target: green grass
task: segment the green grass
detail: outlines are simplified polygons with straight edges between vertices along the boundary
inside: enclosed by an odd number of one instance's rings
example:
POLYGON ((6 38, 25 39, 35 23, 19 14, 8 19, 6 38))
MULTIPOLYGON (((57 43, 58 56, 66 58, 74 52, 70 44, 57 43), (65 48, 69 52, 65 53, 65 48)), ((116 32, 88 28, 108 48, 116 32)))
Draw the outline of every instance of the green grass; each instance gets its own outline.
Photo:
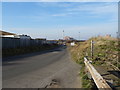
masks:
MULTIPOLYGON (((80 76, 82 80, 82 84, 83 88, 92 88, 92 84, 94 86, 91 80, 88 79, 86 74, 84 70, 84 57, 87 56, 89 60, 92 60, 92 64, 95 65, 106 65, 106 62, 111 62, 116 66, 117 66, 116 62, 118 54, 118 53, 120 50, 120 49, 119 45, 120 41, 118 43, 118 40, 114 38, 97 37, 94 38, 94 37, 84 42, 80 42, 79 44, 74 47, 70 47, 70 50, 72 58, 76 61, 76 63, 80 64, 83 67, 80 70, 80 76), (91 48, 90 44, 91 46, 90 42, 92 39, 95 43, 94 42, 93 59, 91 57, 91 48)), ((118 64, 118 68, 120 68, 120 64, 118 64)))
POLYGON ((94 84, 93 84, 92 80, 89 79, 88 76, 85 71, 85 67, 83 63, 82 66, 80 70, 80 75, 82 82, 82 88, 94 88, 94 84))

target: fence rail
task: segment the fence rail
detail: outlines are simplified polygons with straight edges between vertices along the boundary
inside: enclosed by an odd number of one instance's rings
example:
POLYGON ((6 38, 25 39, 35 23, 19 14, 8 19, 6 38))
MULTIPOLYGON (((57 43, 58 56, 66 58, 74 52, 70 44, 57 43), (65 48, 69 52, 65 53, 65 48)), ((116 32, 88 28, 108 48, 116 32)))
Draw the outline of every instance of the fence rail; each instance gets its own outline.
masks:
POLYGON ((84 61, 85 65, 90 73, 95 83, 99 90, 100 89, 102 88, 103 89, 108 89, 112 90, 112 89, 103 78, 97 71, 90 62, 91 61, 88 61, 86 57, 84 57, 84 61))

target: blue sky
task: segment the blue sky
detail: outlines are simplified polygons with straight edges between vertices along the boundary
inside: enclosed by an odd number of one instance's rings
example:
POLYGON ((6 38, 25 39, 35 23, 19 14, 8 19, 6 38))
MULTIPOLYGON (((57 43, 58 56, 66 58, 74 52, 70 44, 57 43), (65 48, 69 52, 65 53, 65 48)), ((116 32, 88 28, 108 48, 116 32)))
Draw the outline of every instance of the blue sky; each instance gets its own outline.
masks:
POLYGON ((62 32, 64 29, 66 37, 67 36, 70 36, 74 38, 79 39, 79 31, 80 33, 80 38, 83 39, 87 39, 93 36, 101 35, 110 34, 113 36, 116 36, 116 32, 118 31, 117 21, 118 22, 117 18, 118 16, 118 3, 116 2, 15 2, 3 2, 2 5, 2 29, 6 31, 12 32, 18 34, 25 34, 29 35, 34 38, 41 38, 54 39, 58 39, 63 37, 62 32))

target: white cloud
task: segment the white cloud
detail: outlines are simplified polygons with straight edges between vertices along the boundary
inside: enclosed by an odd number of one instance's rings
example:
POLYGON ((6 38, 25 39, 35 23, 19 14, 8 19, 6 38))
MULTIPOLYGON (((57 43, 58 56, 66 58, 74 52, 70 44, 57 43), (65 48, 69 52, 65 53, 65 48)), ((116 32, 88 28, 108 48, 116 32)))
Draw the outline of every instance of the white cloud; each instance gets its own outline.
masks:
POLYGON ((118 7, 117 5, 119 4, 115 3, 117 4, 113 3, 115 4, 111 3, 101 3, 103 4, 98 3, 96 4, 91 4, 87 5, 89 4, 85 4, 72 8, 68 9, 68 11, 86 11, 91 13, 98 14, 103 13, 101 14, 106 13, 116 13, 118 10, 117 11, 118 7))
POLYGON ((39 6, 44 7, 68 7, 72 5, 67 3, 62 3, 62 4, 59 2, 50 2, 52 3, 48 2, 43 2, 41 3, 39 2, 35 3, 39 6))
MULTIPOLYGON (((112 23, 105 23, 94 25, 78 26, 64 27, 66 35, 68 35, 69 37, 69 35, 74 37, 77 38, 77 34, 80 30, 81 34, 81 38, 83 38, 88 37, 86 38, 99 34, 107 34, 105 33, 109 34, 113 33, 115 34, 117 30, 117 23, 113 21, 116 21, 117 19, 117 6, 116 6, 117 4, 106 3, 106 4, 101 5, 95 4, 97 5, 88 4, 90 5, 84 4, 81 6, 74 6, 74 8, 72 7, 73 8, 69 8, 65 11, 67 12, 55 13, 57 14, 51 14, 51 16, 66 16, 75 14, 75 12, 80 12, 82 11, 91 13, 93 17, 99 16, 98 17, 102 16, 103 18, 103 15, 107 15, 111 16, 111 19, 110 19, 112 23)), ((16 33, 21 34, 27 34, 33 37, 47 37, 45 36, 49 37, 54 38, 52 39, 56 38, 56 32, 58 32, 58 38, 61 38, 62 35, 60 35, 60 29, 59 31, 55 31, 58 29, 54 28, 49 29, 45 27, 43 30, 43 28, 39 29, 41 28, 17 28, 7 29, 13 32, 15 31, 16 33), (36 34, 35 32, 36 30, 36 34)), ((55 6, 59 5, 59 7, 66 7, 71 5, 65 4, 60 6, 60 5, 61 4, 55 3, 51 5, 55 6)), ((41 19, 41 15, 39 18, 39 16, 35 17, 37 16, 33 17, 33 19, 41 19)))
POLYGON ((111 17, 111 22, 112 20, 117 21, 118 15, 118 4, 116 3, 99 3, 91 4, 93 3, 90 4, 81 4, 78 6, 72 7, 74 8, 68 8, 67 11, 70 12, 75 12, 73 13, 78 12, 84 12, 89 14, 89 17, 108 17, 106 16, 111 17))
MULTIPOLYGON (((67 16, 80 14, 80 12, 85 12, 86 14, 86 11, 89 15, 89 17, 98 17, 96 18, 103 17, 101 18, 106 17, 108 17, 106 16, 111 17, 110 20, 111 21, 116 21, 117 23, 118 15, 118 4, 116 3, 102 3, 88 4, 83 4, 85 3, 78 5, 78 3, 75 7, 75 4, 71 3, 67 3, 68 8, 64 8, 64 11, 60 13, 56 13, 50 16, 67 16)), ((54 3, 54 5, 52 6, 57 6, 62 5, 59 3, 54 3)), ((64 3, 62 3, 62 4, 64 7, 64 3)), ((48 4, 49 3, 45 4, 48 5, 48 4)))
POLYGON ((91 3, 87 4, 81 3, 80 4, 76 3, 62 3, 56 2, 52 3, 45 2, 41 3, 37 3, 37 5, 44 7, 52 7, 56 8, 57 7, 62 7, 64 8, 62 12, 61 13, 57 13, 53 12, 55 13, 49 16, 65 16, 78 14, 80 12, 88 12, 90 15, 90 17, 103 17, 103 15, 108 15, 109 13, 109 16, 112 16, 112 20, 115 20, 115 18, 118 19, 116 18, 118 14, 118 4, 116 3, 109 3, 111 2, 107 3, 109 2, 105 3, 99 3, 91 4, 93 3, 89 4, 91 3))
POLYGON ((50 16, 64 16, 73 15, 75 13, 60 13, 58 14, 54 14, 50 16))
POLYGON ((120 0, 2 0, 0 1, 7 2, 118 2, 120 0))
POLYGON ((67 16, 67 14, 52 14, 54 15, 50 15, 53 16, 67 16))
POLYGON ((103 35, 110 34, 115 37, 116 35, 117 30, 118 32, 118 27, 117 23, 113 22, 114 23, 102 23, 90 25, 80 26, 73 26, 69 27, 71 26, 67 27, 64 28, 66 35, 71 36, 75 38, 79 38, 78 37, 80 31, 80 35, 81 39, 88 39, 88 38, 100 35, 103 35))
POLYGON ((78 34, 79 31, 80 33, 81 40, 82 39, 87 39, 93 36, 102 35, 110 34, 115 37, 116 33, 118 30, 118 24, 115 22, 111 22, 113 23, 102 23, 82 26, 64 26, 56 28, 55 27, 51 28, 46 27, 42 28, 10 28, 6 30, 10 30, 8 31, 13 32, 17 34, 25 34, 29 35, 34 38, 38 38, 37 37, 41 38, 45 38, 47 37, 49 39, 58 39, 62 38, 62 30, 64 29, 66 37, 67 36, 72 36, 74 38, 78 39, 79 32, 78 34))

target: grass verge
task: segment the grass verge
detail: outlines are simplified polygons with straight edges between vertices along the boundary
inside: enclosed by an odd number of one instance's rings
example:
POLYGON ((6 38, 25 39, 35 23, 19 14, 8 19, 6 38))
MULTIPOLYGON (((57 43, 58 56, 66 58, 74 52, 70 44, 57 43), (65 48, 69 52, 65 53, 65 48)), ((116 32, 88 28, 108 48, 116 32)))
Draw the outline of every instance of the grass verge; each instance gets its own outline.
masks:
POLYGON ((120 70, 120 64, 119 60, 117 64, 117 60, 119 59, 118 56, 119 53, 118 53, 120 50, 119 45, 118 47, 119 43, 118 40, 116 38, 108 37, 110 38, 102 37, 93 37, 95 38, 90 38, 90 39, 84 42, 79 42, 81 43, 75 44, 77 45, 73 47, 69 47, 69 49, 71 53, 72 58, 76 61, 76 63, 80 64, 82 67, 80 71, 80 76, 82 80, 82 87, 85 88, 94 88, 94 83, 88 78, 86 73, 85 70, 84 61, 84 57, 87 56, 89 60, 91 60, 93 65, 97 65, 100 66, 104 65, 107 66, 107 63, 110 62, 115 66, 119 68, 120 70), (94 42, 93 55, 94 55, 92 60, 91 55, 91 40, 95 41, 94 42))

